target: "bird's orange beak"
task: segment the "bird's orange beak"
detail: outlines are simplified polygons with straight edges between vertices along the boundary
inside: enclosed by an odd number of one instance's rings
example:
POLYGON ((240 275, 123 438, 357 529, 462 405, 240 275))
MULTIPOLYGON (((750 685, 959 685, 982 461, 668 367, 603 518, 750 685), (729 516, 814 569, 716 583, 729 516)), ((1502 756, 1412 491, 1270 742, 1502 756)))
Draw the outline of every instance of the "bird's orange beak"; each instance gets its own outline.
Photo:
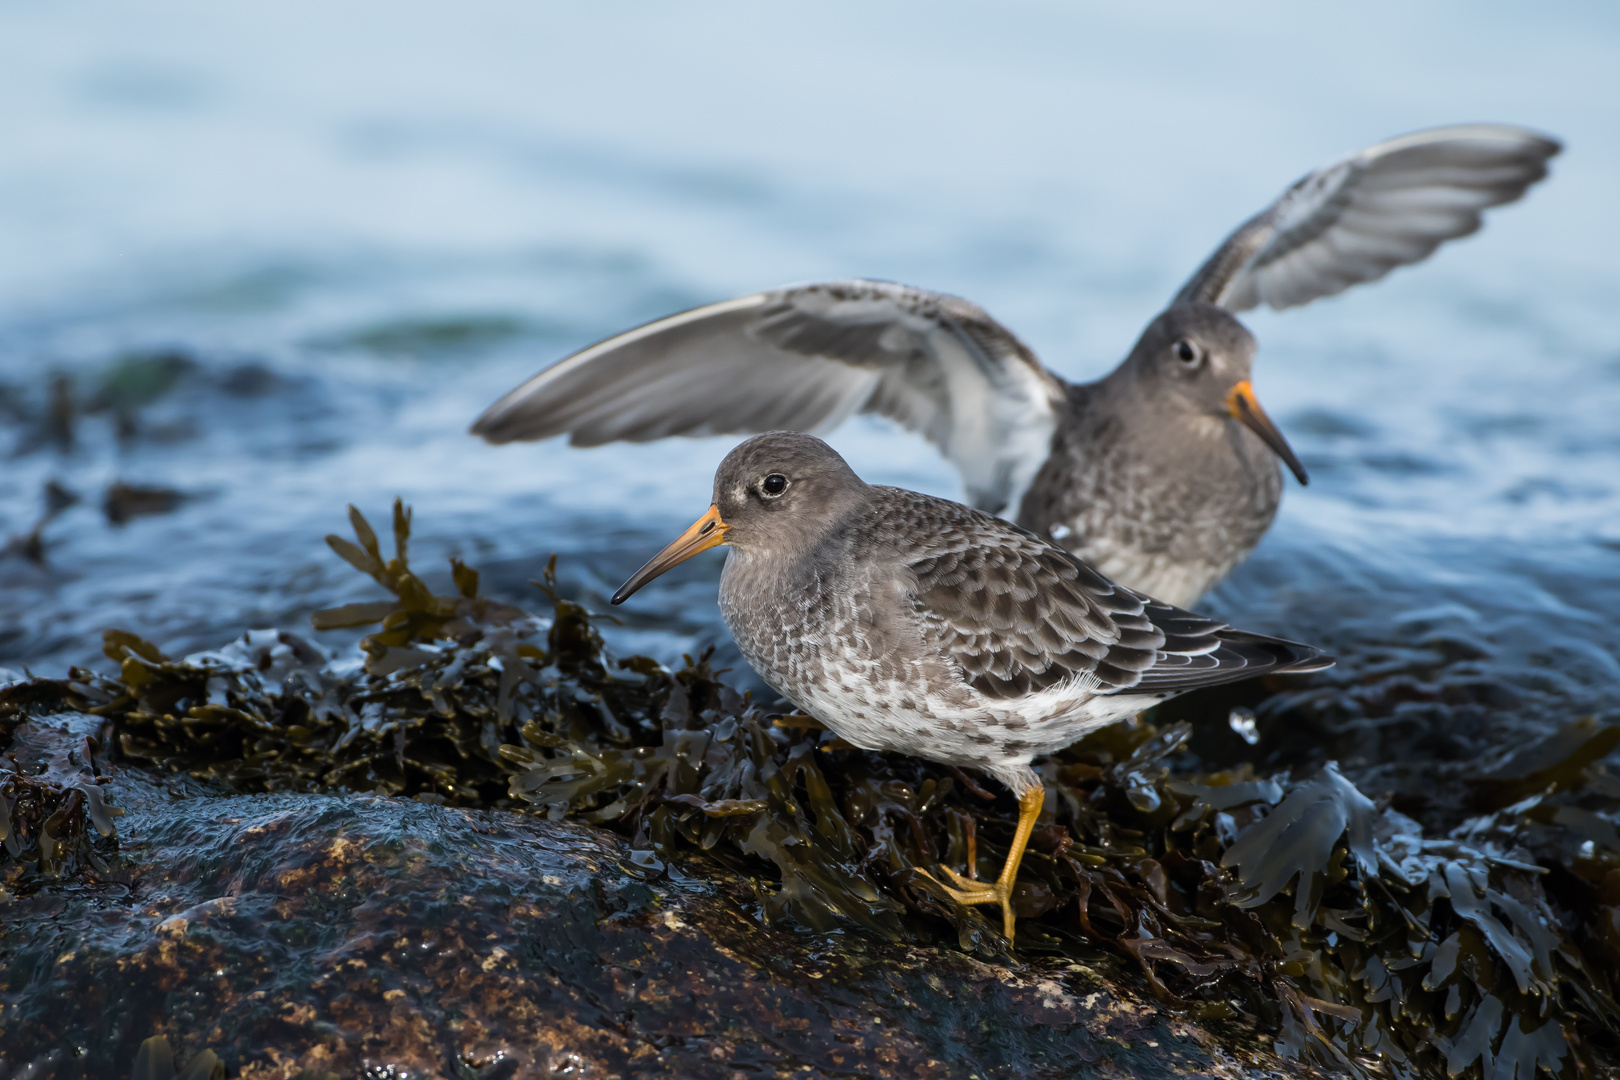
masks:
POLYGON ((1302 485, 1308 484, 1308 473, 1284 437, 1259 404, 1250 381, 1245 379, 1235 385, 1225 399, 1229 414, 1253 431, 1290 469, 1302 485))
POLYGON ((612 605, 620 604, 649 582, 675 566, 701 552, 724 543, 729 527, 722 520, 717 506, 712 505, 707 513, 638 570, 611 598, 612 605))

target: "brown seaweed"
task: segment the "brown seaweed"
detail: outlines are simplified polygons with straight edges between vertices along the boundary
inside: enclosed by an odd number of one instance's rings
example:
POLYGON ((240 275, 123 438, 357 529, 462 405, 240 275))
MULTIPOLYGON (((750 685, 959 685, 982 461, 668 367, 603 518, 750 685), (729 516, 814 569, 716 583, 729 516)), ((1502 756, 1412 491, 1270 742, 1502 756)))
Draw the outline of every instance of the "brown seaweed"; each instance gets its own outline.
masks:
POLYGON ((12 537, 0 546, 0 560, 14 554, 38 565, 45 565, 46 544, 45 530, 64 511, 79 502, 79 496, 56 481, 46 481, 42 492, 44 507, 42 514, 28 532, 12 537))
POLYGON ((0 848, 0 900, 11 890, 35 888, 46 881, 69 875, 81 869, 106 870, 103 854, 111 853, 110 842, 98 853, 94 835, 109 839, 115 835, 114 818, 123 812, 109 804, 101 788, 107 777, 98 760, 99 745, 93 733, 100 725, 93 718, 60 714, 37 719, 28 718, 25 709, 60 706, 63 699, 48 682, 38 681, 0 687, 0 848))
POLYGON ((183 492, 169 487, 131 484, 121 481, 116 481, 108 487, 104 493, 102 507, 108 523, 117 526, 126 524, 136 517, 166 514, 178 509, 188 496, 183 492))
POLYGON ((205 1049, 192 1056, 183 1068, 176 1072, 172 1049, 166 1037, 159 1035, 147 1039, 141 1044, 131 1074, 131 1080, 224 1080, 226 1073, 225 1065, 213 1051, 205 1049))
MULTIPOLYGON (((119 673, 29 684, 34 695, 106 718, 120 759, 211 779, 239 791, 355 789, 467 806, 521 809, 608 826, 633 839, 635 870, 649 878, 716 864, 754 881, 757 917, 823 933, 843 928, 911 943, 950 940, 984 956, 1013 956, 994 924, 946 899, 922 872, 941 861, 964 872, 994 873, 1013 831, 1014 807, 951 770, 909 758, 848 749, 807 718, 777 716, 725 686, 700 656, 672 672, 645 658, 612 659, 586 610, 559 596, 547 570, 547 619, 479 597, 477 572, 454 562, 455 596, 437 596, 408 568, 409 511, 395 504, 393 557, 384 559, 375 531, 351 508, 355 541, 328 538, 335 552, 391 592, 393 599, 318 612, 316 629, 378 625, 362 644, 363 663, 333 659, 297 634, 258 631, 217 652, 176 660, 132 635, 109 631, 105 646, 119 673)), ((1094 963, 1109 955, 1137 970, 1147 991, 1194 1018, 1271 1034, 1280 1052, 1364 1075, 1510 1077, 1571 1076, 1620 1062, 1620 1018, 1611 971, 1620 954, 1620 781, 1602 765, 1620 730, 1581 721, 1477 779, 1481 816, 1439 836, 1361 792, 1331 764, 1306 776, 1176 772, 1191 727, 1134 721, 1099 732, 1040 766, 1047 806, 1019 875, 1020 951, 1094 963)))

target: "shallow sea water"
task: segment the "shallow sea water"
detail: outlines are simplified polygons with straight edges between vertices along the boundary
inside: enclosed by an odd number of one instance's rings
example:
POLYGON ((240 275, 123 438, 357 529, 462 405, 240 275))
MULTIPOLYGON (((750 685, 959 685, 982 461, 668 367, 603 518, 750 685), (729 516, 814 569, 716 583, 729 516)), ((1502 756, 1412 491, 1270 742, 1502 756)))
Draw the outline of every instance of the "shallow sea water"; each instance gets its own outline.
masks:
MULTIPOLYGON (((731 439, 577 451, 557 442, 490 448, 465 433, 481 408, 536 369, 599 337, 684 307, 794 280, 873 275, 955 292, 979 301, 1069 378, 1103 374, 1221 236, 1303 172, 1377 139, 1430 124, 1476 119, 1522 122, 1567 140, 1550 180, 1424 265, 1304 309, 1245 317, 1261 342, 1256 388, 1311 470, 1262 548, 1207 603, 1230 619, 1329 646, 1353 678, 1427 648, 1513 690, 1513 708, 1543 723, 1620 708, 1620 199, 1620 11, 1597 3, 1538 11, 1509 4, 1361 5, 1342 11, 1279 4, 1197 5, 819 5, 814 12, 718 2, 676 7, 386 4, 232 6, 180 1, 123 5, 0 3, 0 667, 54 674, 98 658, 100 630, 120 625, 180 653, 219 645, 251 626, 305 627, 309 611, 377 592, 324 547, 351 501, 381 525, 396 494, 415 507, 418 567, 467 558, 501 598, 538 603, 527 585, 556 551, 565 590, 599 609, 624 577, 707 507, 709 478, 731 439), (179 490, 177 508, 111 524, 102 502, 114 482, 179 490), (25 549, 52 482, 78 498, 42 529, 42 558, 25 549), (72 424, 52 423, 52 398, 73 403, 72 424)), ((718 554, 644 589, 609 636, 615 648, 670 659, 711 643, 735 663, 714 603, 718 554)), ((831 439, 867 479, 959 496, 957 478, 918 437, 866 420, 831 439)))

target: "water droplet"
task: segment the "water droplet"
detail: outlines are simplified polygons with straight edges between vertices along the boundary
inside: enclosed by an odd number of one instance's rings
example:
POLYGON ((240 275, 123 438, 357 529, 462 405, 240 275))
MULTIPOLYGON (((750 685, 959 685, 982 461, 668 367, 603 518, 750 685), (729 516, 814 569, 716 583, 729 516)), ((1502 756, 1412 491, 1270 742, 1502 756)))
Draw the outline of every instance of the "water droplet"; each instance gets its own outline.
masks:
POLYGON ((1249 745, 1257 745, 1260 741, 1255 714, 1250 708, 1239 706, 1231 710, 1228 721, 1230 728, 1237 734, 1249 745))
POLYGON ((665 863, 652 850, 633 850, 630 854, 627 868, 634 876, 646 879, 651 879, 662 875, 666 868, 665 863))

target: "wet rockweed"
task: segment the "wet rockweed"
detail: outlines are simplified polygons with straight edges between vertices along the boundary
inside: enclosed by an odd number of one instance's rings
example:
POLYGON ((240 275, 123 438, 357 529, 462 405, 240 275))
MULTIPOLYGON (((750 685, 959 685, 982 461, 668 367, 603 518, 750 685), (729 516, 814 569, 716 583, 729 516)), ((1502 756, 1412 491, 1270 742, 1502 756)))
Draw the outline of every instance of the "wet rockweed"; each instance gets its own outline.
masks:
MULTIPOLYGON (((118 763, 185 772, 240 792, 362 790, 427 801, 579 818, 633 838, 632 874, 702 873, 708 859, 754 883, 753 915, 816 933, 855 931, 922 945, 946 939, 987 958, 1013 959, 996 928, 977 911, 952 904, 921 871, 941 862, 969 873, 994 874, 1011 836, 1017 808, 962 774, 914 759, 847 749, 809 717, 783 715, 734 691, 698 656, 673 672, 646 658, 612 659, 586 610, 557 594, 552 568, 538 584, 551 608, 544 618, 480 597, 477 572, 454 562, 455 596, 435 595, 407 565, 411 515, 396 503, 391 558, 361 514, 350 511, 356 539, 328 538, 335 552, 386 587, 393 599, 318 612, 315 629, 377 625, 356 656, 335 659, 299 634, 258 630, 217 651, 174 660, 135 636, 110 630, 104 646, 119 672, 19 683, 0 691, 0 718, 7 732, 65 710, 104 721, 106 752, 118 763)), ((1127 722, 1097 733, 1042 765, 1047 808, 1019 874, 1020 953, 1126 966, 1149 992, 1198 1021, 1271 1037, 1281 1052, 1363 1075, 1515 1077, 1588 1073, 1619 1061, 1620 1028, 1611 973, 1620 959, 1620 781, 1603 766, 1620 730, 1579 720, 1475 781, 1478 815, 1441 836, 1361 792, 1335 767, 1266 776, 1245 765, 1217 773, 1177 772, 1192 726, 1127 722)), ((53 810, 23 797, 37 779, 12 771, 0 810, 52 844, 98 814, 91 746, 84 780, 59 788, 53 810)))

